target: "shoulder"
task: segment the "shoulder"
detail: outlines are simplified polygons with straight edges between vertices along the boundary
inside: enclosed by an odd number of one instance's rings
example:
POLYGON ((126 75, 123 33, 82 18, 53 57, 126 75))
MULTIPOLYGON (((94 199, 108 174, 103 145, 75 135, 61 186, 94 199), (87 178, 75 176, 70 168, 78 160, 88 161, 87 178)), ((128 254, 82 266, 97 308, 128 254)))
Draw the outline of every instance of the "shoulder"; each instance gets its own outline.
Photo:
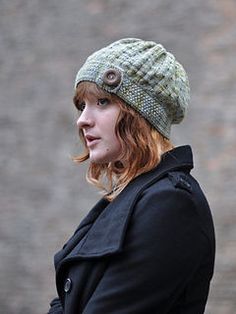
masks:
POLYGON ((197 217, 195 207, 195 203, 194 198, 192 194, 192 188, 190 184, 178 173, 169 173, 164 177, 153 184, 147 187, 141 194, 139 199, 136 204, 134 213, 136 218, 140 217, 146 221, 153 221, 157 222, 160 218, 163 224, 164 219, 171 223, 170 219, 171 220, 180 220, 180 217, 190 220, 190 219, 194 221, 197 217))
POLYGON ((163 263, 176 259, 181 260, 186 256, 186 264, 192 254, 190 250, 194 244, 196 257, 205 255, 209 248, 209 240, 202 227, 202 223, 200 219, 194 198, 191 191, 182 186, 176 185, 169 176, 165 176, 143 191, 134 208, 127 233, 126 244, 127 248, 140 249, 140 255, 144 253, 151 259, 159 260, 163 258, 163 263), (188 258, 186 254, 189 254, 188 258))
POLYGON ((161 204, 162 202, 176 205, 173 207, 180 207, 177 205, 181 205, 182 210, 186 206, 193 209, 203 208, 209 212, 209 206, 205 196, 200 186, 196 180, 188 173, 181 171, 171 171, 159 180, 156 181, 146 187, 140 196, 138 203, 153 204, 161 204))
POLYGON ((185 204, 188 205, 193 204, 193 198, 196 197, 196 193, 193 189, 193 186, 186 174, 182 172, 169 172, 163 177, 152 184, 146 187, 140 196, 138 203, 153 204, 160 204, 163 202, 170 204, 174 202, 175 206, 180 203, 183 205, 185 204))
POLYGON ((177 234, 188 235, 189 239, 205 238, 213 247, 214 243, 214 231, 212 217, 208 203, 197 181, 190 175, 180 171, 175 171, 167 174, 167 175, 146 188, 142 193, 135 206, 133 216, 133 225, 136 225, 140 232, 144 233, 148 233, 153 236, 159 236, 163 231, 163 237, 177 236, 177 234))

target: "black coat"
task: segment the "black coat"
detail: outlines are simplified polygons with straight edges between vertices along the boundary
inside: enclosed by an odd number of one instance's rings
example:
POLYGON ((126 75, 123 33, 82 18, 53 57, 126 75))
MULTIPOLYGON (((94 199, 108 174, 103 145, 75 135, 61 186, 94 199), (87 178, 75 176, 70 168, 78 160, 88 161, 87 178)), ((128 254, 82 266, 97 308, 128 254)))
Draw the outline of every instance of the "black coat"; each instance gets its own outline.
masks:
POLYGON ((209 289, 209 284, 213 274, 215 251, 214 229, 210 209, 201 189, 195 179, 190 175, 190 171, 193 167, 191 147, 187 146, 179 147, 164 155, 160 164, 150 172, 140 175, 129 184, 111 204, 104 199, 100 200, 81 223, 78 229, 62 250, 55 254, 56 282, 59 298, 54 299, 51 304, 50 314, 157 314, 200 314, 204 311, 209 289))

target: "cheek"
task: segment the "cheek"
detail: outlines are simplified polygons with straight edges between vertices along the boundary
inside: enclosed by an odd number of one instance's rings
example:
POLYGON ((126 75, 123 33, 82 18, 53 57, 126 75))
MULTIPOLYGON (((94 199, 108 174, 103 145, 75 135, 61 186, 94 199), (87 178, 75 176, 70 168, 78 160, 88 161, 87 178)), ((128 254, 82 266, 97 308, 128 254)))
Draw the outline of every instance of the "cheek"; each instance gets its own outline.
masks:
POLYGON ((105 112, 104 113, 101 123, 101 127, 104 133, 105 138, 107 139, 109 143, 112 147, 115 146, 119 145, 120 147, 120 144, 116 134, 116 130, 117 120, 119 116, 120 110, 120 109, 117 104, 115 107, 115 105, 111 107, 110 106, 109 111, 105 112))
POLYGON ((105 133, 107 134, 105 135, 106 141, 106 147, 105 149, 107 153, 110 152, 117 153, 115 152, 120 152, 121 148, 121 144, 117 136, 115 131, 116 125, 115 121, 114 120, 114 124, 107 127, 105 133))
POLYGON ((115 132, 117 121, 118 115, 119 114, 115 112, 114 114, 109 114, 105 116, 102 122, 102 126, 105 133, 109 135, 107 136, 113 136, 115 139, 116 135, 115 132))

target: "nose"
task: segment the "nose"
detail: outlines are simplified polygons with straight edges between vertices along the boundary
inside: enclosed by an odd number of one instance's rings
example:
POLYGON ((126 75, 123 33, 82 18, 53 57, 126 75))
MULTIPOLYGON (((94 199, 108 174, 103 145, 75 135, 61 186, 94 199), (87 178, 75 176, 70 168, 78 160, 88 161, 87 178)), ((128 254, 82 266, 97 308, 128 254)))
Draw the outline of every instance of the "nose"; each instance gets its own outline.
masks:
POLYGON ((85 108, 82 112, 80 116, 77 121, 77 126, 81 129, 83 129, 91 127, 94 125, 94 119, 93 119, 91 114, 87 108, 85 108))

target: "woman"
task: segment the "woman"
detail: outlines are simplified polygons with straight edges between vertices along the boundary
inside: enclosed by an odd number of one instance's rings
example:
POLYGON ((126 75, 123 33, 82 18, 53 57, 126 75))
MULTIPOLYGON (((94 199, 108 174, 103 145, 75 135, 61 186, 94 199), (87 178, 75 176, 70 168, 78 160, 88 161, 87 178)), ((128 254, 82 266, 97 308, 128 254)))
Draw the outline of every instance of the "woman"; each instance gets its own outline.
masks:
POLYGON ((215 246, 213 222, 207 201, 197 182, 190 174, 193 165, 191 148, 187 146, 174 148, 170 140, 170 129, 172 124, 181 122, 184 117, 189 100, 189 86, 187 76, 182 66, 176 60, 162 45, 138 39, 129 38, 120 40, 92 54, 79 71, 76 77, 74 103, 80 113, 77 124, 85 149, 83 154, 74 159, 79 163, 89 159, 88 180, 103 191, 103 197, 91 210, 68 242, 55 256, 56 280, 58 295, 51 303, 50 314, 102 314, 106 313, 117 314, 160 314, 165 313, 200 314, 204 311, 214 267, 215 246))

